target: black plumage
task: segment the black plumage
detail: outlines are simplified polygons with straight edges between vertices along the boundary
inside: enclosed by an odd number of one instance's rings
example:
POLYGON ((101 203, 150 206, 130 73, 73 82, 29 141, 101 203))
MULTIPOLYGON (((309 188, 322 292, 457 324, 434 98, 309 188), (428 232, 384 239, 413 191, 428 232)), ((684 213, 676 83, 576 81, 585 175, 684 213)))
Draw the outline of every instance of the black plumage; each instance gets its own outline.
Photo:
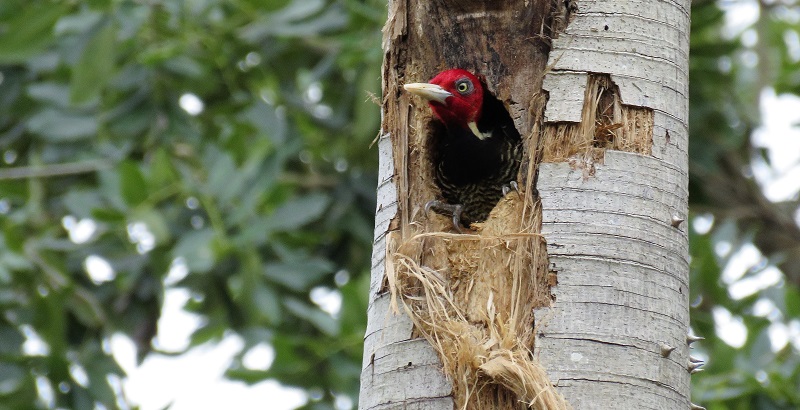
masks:
MULTIPOLYGON (((478 138, 471 129, 455 124, 446 124, 437 121, 430 136, 431 158, 435 183, 441 191, 444 201, 450 205, 462 205, 460 223, 468 228, 471 222, 483 222, 504 194, 504 188, 516 180, 522 156, 521 138, 509 114, 501 102, 485 91, 483 95, 482 111, 476 127, 483 135, 490 135, 483 139, 478 138)), ((434 203, 431 208, 440 213, 452 214, 453 208, 434 203)))
POLYGON ((426 210, 433 209, 439 213, 451 215, 455 229, 461 231, 461 226, 469 227, 471 223, 484 221, 510 186, 516 188, 516 180, 522 157, 521 139, 508 112, 500 101, 488 92, 485 83, 472 73, 462 69, 451 69, 439 73, 428 83, 412 83, 403 85, 406 90, 427 100, 435 119, 429 133, 430 159, 435 182, 440 189, 443 200, 435 199, 425 205, 426 210))

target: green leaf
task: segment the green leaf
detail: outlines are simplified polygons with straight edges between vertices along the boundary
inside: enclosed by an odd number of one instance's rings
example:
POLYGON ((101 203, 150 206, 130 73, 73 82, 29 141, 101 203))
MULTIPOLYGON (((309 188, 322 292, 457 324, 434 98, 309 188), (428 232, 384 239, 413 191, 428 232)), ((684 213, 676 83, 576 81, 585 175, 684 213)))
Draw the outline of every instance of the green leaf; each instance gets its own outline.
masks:
POLYGON ((237 195, 243 187, 243 182, 238 174, 236 164, 232 157, 229 155, 218 153, 213 154, 213 165, 209 173, 209 179, 206 185, 211 192, 218 198, 222 200, 231 198, 237 195))
POLYGON ((116 210, 111 208, 96 208, 91 210, 91 216, 95 219, 102 222, 116 223, 123 222, 127 219, 125 213, 116 210))
POLYGON ((46 140, 53 142, 62 142, 75 141, 89 138, 93 136, 97 133, 98 125, 96 120, 93 116, 58 110, 51 108, 46 108, 34 115, 28 120, 27 127, 30 132, 40 135, 46 140))
POLYGON ((25 339, 21 333, 15 328, 11 326, 0 324, 0 355, 17 355, 22 353, 22 345, 25 341, 25 339))
POLYGON ((345 26, 350 18, 340 7, 331 6, 323 10, 325 3, 321 0, 294 0, 282 10, 268 15, 240 30, 240 37, 247 41, 254 42, 269 36, 304 37, 316 35, 320 33, 345 26))
POLYGON ((336 319, 321 310, 299 300, 294 298, 286 298, 284 301, 284 306, 292 313, 301 319, 305 319, 326 335, 335 336, 339 334, 339 324, 336 319))
MULTIPOLYGON (((5 246, 7 250, 10 250, 14 252, 3 252, 2 256, 0 256, 0 262, 2 262, 16 252, 20 254, 24 253, 24 248, 27 238, 25 232, 20 226, 10 223, 5 223, 3 226, 3 231, 5 243, 0 245, 1 246, 5 246)), ((26 259, 22 260, 28 263, 26 259)))
POLYGON ((170 228, 165 218, 158 210, 150 208, 136 210, 130 217, 130 221, 139 221, 144 223, 149 231, 154 236, 156 245, 161 245, 170 241, 171 237, 170 228))
POLYGON ((342 324, 343 330, 351 334, 362 334, 365 326, 364 314, 367 310, 370 281, 370 275, 363 275, 358 278, 351 280, 340 288, 343 303, 339 315, 339 319, 342 324))
POLYGON ((150 164, 150 181, 152 188, 157 189, 164 188, 179 180, 178 176, 172 164, 172 159, 166 149, 159 147, 156 151, 150 164))
POLYGON ((22 64, 29 58, 41 52, 53 41, 53 28, 55 24, 69 6, 69 2, 40 2, 22 7, 7 24, 0 36, 0 64, 22 64))
POLYGON ((164 67, 168 70, 175 73, 189 78, 193 78, 197 79, 202 77, 207 74, 203 66, 193 59, 185 55, 180 55, 167 59, 164 63, 164 67))
POLYGON ((116 54, 116 27, 111 24, 105 24, 90 40, 84 49, 79 62, 72 68, 71 91, 70 98, 73 103, 80 103, 96 99, 114 73, 116 54))
POLYGON ((769 363, 773 361, 774 355, 769 335, 768 328, 764 327, 757 335, 750 349, 750 364, 752 367, 752 372, 763 368, 769 363))
POLYGON ((27 88, 27 92, 30 97, 36 100, 44 103, 53 104, 63 108, 70 106, 69 89, 67 85, 54 82, 41 82, 39 83, 30 84, 27 88))
POLYGON ((800 318, 800 290, 795 286, 790 285, 786 285, 784 289, 785 295, 784 293, 786 312, 786 316, 792 318, 800 318))
POLYGON ((295 381, 298 377, 303 378, 307 378, 309 373, 310 362, 312 358, 304 357, 308 355, 299 348, 308 342, 301 336, 286 335, 272 339, 270 343, 275 350, 275 359, 269 370, 270 375, 276 376, 282 380, 286 380, 290 382, 295 381))
POLYGON ((272 288, 263 284, 259 283, 251 290, 252 294, 252 300, 253 306, 261 319, 266 321, 271 324, 276 324, 280 322, 281 318, 281 310, 280 302, 281 298, 279 294, 272 288))
POLYGON ((727 400, 736 399, 751 393, 752 389, 747 387, 741 386, 724 386, 724 385, 716 388, 711 391, 706 395, 705 394, 703 398, 707 400, 727 400))
POLYGON ((65 15, 59 19, 54 29, 55 35, 72 34, 82 34, 89 31, 100 23, 104 16, 102 13, 86 9, 83 9, 77 13, 65 15))
POLYGON ((120 192, 122 197, 129 206, 133 207, 138 205, 145 201, 148 197, 147 186, 145 179, 137 164, 130 161, 126 161, 119 164, 118 169, 120 184, 120 192))
POLYGON ((173 253, 175 257, 183 257, 190 272, 207 272, 214 266, 215 256, 213 244, 215 236, 214 231, 209 228, 205 228, 197 231, 191 231, 183 235, 173 249, 173 253))
POLYGON ((102 207, 103 205, 99 195, 95 190, 77 190, 77 189, 67 193, 64 199, 65 205, 70 213, 80 219, 91 216, 91 211, 102 207))
POLYGON ((266 229, 269 231, 274 231, 295 230, 319 218, 330 204, 330 197, 321 193, 314 193, 289 201, 285 203, 268 217, 266 229))
POLYGON ((248 109, 241 114, 241 119, 250 123, 258 129, 259 133, 264 134, 277 144, 283 144, 287 137, 285 118, 278 115, 273 107, 259 100, 248 109))
POLYGON ((93 294, 87 290, 79 287, 72 295, 68 303, 71 312, 74 313, 81 323, 88 327, 101 327, 106 320, 105 314, 99 302, 93 294))
POLYGON ((17 365, 12 363, 6 363, 0 362, 0 396, 5 396, 15 392, 21 387, 26 373, 24 369, 17 365))
POLYGON ((261 370, 253 370, 245 368, 238 368, 234 369, 230 369, 225 372, 225 376, 230 379, 235 380, 239 380, 249 384, 253 384, 261 381, 265 379, 270 378, 268 372, 261 370))
POLYGON ((133 95, 126 100, 122 100, 118 105, 103 115, 110 121, 107 124, 109 132, 122 137, 136 138, 153 126, 154 116, 154 110, 150 106, 132 108, 140 103, 139 100, 141 96, 133 95))
POLYGON ((217 321, 212 321, 205 324, 198 328, 191 336, 190 346, 196 346, 211 341, 218 340, 224 336, 225 331, 227 328, 224 323, 217 321))
POLYGON ((88 389, 92 396, 92 397, 108 406, 112 406, 115 402, 116 395, 112 387, 110 386, 108 377, 109 369, 104 366, 98 366, 97 361, 94 361, 91 366, 84 366, 89 379, 89 384, 88 389))
POLYGON ((276 21, 290 22, 306 18, 321 11, 325 4, 324 0, 292 0, 287 6, 280 10, 269 15, 276 21))
POLYGON ((312 259, 278 263, 269 263, 265 265, 265 276, 272 281, 278 283, 296 291, 307 291, 314 284, 332 272, 334 268, 333 264, 329 261, 319 258, 312 258, 312 259))
POLYGON ((360 73, 360 81, 357 85, 356 93, 357 97, 354 107, 354 118, 351 123, 354 130, 355 135, 363 135, 367 136, 375 134, 375 130, 379 129, 380 125, 380 107, 372 101, 371 96, 376 96, 381 94, 380 87, 380 82, 376 80, 380 77, 380 73, 376 64, 375 66, 367 69, 360 73))

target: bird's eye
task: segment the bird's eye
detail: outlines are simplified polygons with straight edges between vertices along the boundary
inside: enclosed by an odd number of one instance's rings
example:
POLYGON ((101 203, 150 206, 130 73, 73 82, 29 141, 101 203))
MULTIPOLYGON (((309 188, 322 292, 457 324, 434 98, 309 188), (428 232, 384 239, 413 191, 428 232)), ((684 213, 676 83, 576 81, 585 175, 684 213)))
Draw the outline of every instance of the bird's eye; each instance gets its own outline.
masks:
POLYGON ((464 94, 469 93, 472 89, 472 84, 469 80, 465 80, 458 81, 456 85, 456 88, 459 93, 464 94))

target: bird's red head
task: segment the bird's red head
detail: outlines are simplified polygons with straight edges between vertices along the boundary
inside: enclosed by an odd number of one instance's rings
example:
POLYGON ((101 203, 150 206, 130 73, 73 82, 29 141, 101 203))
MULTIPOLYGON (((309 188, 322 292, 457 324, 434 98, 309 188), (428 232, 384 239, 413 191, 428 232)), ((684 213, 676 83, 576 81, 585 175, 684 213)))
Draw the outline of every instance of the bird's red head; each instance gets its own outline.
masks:
POLYGON ((434 113, 447 127, 458 126, 465 128, 473 128, 475 123, 480 119, 483 101, 483 87, 479 79, 468 71, 461 69, 451 69, 439 73, 428 83, 417 83, 407 84, 403 87, 408 91, 426 99, 434 113))

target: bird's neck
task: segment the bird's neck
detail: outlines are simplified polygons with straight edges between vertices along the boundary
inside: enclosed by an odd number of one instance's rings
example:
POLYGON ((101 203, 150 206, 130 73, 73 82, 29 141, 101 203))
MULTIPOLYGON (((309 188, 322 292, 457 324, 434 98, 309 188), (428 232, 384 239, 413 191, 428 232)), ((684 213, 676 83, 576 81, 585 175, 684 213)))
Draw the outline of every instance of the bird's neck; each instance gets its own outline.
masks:
POLYGON ((458 120, 449 122, 443 121, 446 127, 451 130, 461 129, 463 132, 458 135, 469 135, 474 137, 482 141, 492 137, 493 133, 492 129, 486 130, 480 129, 478 125, 477 120, 466 122, 460 119, 458 120))

